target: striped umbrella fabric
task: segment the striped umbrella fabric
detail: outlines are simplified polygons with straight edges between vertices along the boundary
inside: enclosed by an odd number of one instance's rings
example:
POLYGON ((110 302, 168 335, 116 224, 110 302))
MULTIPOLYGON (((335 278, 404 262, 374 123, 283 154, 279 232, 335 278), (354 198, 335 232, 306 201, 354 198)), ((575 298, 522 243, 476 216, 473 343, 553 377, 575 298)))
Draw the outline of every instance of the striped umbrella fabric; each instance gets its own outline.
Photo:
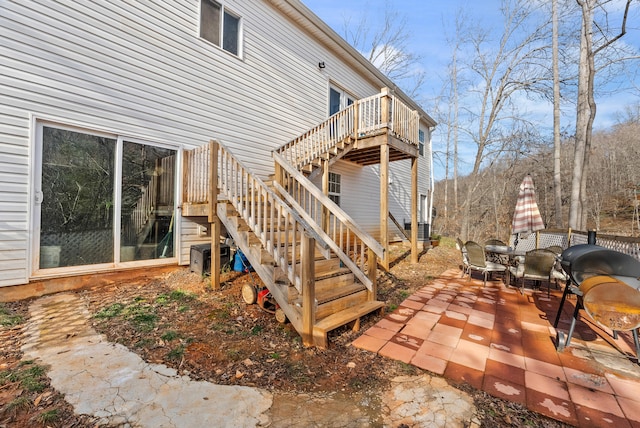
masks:
POLYGON ((518 197, 512 222, 512 234, 532 232, 543 229, 545 227, 536 202, 534 184, 531 176, 527 174, 520 186, 518 197))

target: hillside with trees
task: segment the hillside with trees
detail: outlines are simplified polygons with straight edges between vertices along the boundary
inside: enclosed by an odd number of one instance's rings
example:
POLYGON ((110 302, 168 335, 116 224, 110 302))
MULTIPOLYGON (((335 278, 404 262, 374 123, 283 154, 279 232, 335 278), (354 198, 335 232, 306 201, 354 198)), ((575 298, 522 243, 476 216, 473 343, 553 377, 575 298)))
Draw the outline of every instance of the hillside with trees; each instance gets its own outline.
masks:
MULTIPOLYGON (((511 220, 520 184, 525 174, 531 174, 536 186, 538 202, 546 227, 579 230, 594 229, 603 233, 638 237, 637 195, 640 190, 640 168, 636 167, 639 151, 640 109, 636 104, 640 91, 636 82, 640 51, 627 35, 628 30, 637 34, 640 9, 633 0, 547 0, 540 2, 521 0, 500 0, 499 10, 489 22, 483 22, 462 7, 442 19, 449 61, 436 94, 426 103, 438 123, 432 136, 435 167, 443 169, 445 179, 435 184, 433 203, 437 213, 432 229, 433 233, 477 240, 487 237, 509 238, 511 220), (598 100, 615 93, 629 100, 618 107, 625 112, 616 125, 605 130, 595 129, 598 100)), ((379 28, 372 27, 365 17, 356 25, 349 19, 345 21, 344 37, 409 94, 418 98, 425 93, 427 80, 437 88, 436 76, 425 76, 421 63, 424 59, 410 51, 406 11, 397 12, 398 3, 387 1, 379 28)))
MULTIPOLYGON (((560 215, 560 224, 567 224, 570 202, 568 194, 562 198, 562 213, 556 213, 554 198, 554 181, 553 142, 523 142, 520 149, 506 152, 486 167, 481 169, 475 177, 469 176, 435 182, 434 204, 436 215, 433 225, 434 232, 449 236, 460 236, 462 223, 461 196, 456 201, 455 195, 470 195, 469 206, 470 225, 468 239, 482 240, 491 236, 509 240, 511 222, 520 184, 526 174, 532 174, 536 188, 536 197, 546 228, 554 228, 560 215), (449 195, 445 203, 445 192, 449 195), (468 193, 470 186, 474 190, 468 193)), ((586 192, 587 229, 594 229, 598 232, 623 236, 640 236, 638 214, 640 189, 640 106, 635 106, 610 130, 594 133, 589 158, 586 192)), ((568 189, 572 179, 572 166, 575 143, 574 138, 563 138, 561 142, 560 158, 562 187, 568 189)))

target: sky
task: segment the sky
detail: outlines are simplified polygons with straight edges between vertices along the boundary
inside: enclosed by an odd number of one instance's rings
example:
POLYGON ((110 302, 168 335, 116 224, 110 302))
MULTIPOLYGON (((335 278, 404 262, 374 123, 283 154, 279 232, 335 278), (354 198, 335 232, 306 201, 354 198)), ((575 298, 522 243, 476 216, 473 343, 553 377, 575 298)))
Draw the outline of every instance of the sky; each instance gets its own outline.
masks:
MULTIPOLYGON (((451 58, 451 49, 447 44, 447 37, 451 38, 453 31, 453 23, 457 13, 461 10, 476 23, 486 28, 501 28, 502 18, 500 11, 500 0, 389 0, 395 9, 406 19, 407 29, 410 33, 409 50, 421 57, 420 64, 427 77, 420 91, 419 97, 423 100, 422 107, 428 113, 433 110, 433 99, 440 93, 443 81, 447 76, 446 68, 451 58)), ((384 14, 386 0, 301 0, 305 5, 336 31, 339 35, 343 36, 346 22, 358 23, 364 18, 373 26, 382 24, 378 18, 384 14)), ((597 112, 594 130, 605 130, 617 122, 625 107, 640 102, 640 91, 628 89, 596 98, 597 112)), ((549 136, 552 131, 552 104, 539 101, 535 102, 522 99, 522 105, 532 117, 537 117, 541 127, 547 127, 549 136)), ((636 3, 630 14, 624 41, 640 50, 640 5, 636 3)), ((461 144, 460 150, 461 163, 460 170, 464 174, 465 165, 471 165, 475 152, 475 146, 461 144)), ((575 121, 575 105, 563 105, 562 128, 572 128, 575 121)), ((445 144, 441 126, 433 135, 432 140, 434 151, 444 151, 445 144)), ((444 166, 434 158, 434 175, 436 180, 444 178, 444 166)), ((628 86, 629 77, 625 75, 624 82, 617 84, 628 86)), ((640 81, 635 88, 640 88, 640 81)))

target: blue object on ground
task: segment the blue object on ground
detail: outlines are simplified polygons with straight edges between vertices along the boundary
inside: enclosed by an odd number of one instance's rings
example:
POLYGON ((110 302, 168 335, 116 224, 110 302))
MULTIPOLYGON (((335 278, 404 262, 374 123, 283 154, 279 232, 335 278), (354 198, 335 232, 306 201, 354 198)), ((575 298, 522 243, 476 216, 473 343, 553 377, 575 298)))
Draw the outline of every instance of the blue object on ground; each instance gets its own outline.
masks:
POLYGON ((238 249, 235 254, 233 270, 237 272, 247 272, 253 270, 251 265, 244 254, 238 249))

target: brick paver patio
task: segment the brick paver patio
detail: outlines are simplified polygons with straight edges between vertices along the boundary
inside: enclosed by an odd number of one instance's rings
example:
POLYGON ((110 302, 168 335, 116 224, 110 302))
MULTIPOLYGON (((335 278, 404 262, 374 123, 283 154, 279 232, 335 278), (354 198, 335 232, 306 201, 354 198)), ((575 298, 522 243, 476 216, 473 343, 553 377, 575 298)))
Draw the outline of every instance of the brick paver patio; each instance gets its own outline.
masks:
MULTIPOLYGON (((464 382, 495 396, 525 405, 530 409, 561 421, 580 427, 640 427, 640 366, 637 361, 631 333, 622 332, 615 341, 610 332, 603 330, 585 315, 581 317, 570 346, 559 352, 555 348, 556 332, 553 325, 562 291, 552 289, 551 297, 547 297, 546 285, 543 291, 526 290, 524 296, 515 288, 507 287, 499 280, 489 281, 485 288, 481 279, 460 278, 460 270, 450 270, 406 299, 400 306, 353 342, 354 346, 414 365, 430 372, 442 375, 453 382, 464 382)), ((570 300, 565 306, 558 329, 567 332, 576 300, 570 300)))

